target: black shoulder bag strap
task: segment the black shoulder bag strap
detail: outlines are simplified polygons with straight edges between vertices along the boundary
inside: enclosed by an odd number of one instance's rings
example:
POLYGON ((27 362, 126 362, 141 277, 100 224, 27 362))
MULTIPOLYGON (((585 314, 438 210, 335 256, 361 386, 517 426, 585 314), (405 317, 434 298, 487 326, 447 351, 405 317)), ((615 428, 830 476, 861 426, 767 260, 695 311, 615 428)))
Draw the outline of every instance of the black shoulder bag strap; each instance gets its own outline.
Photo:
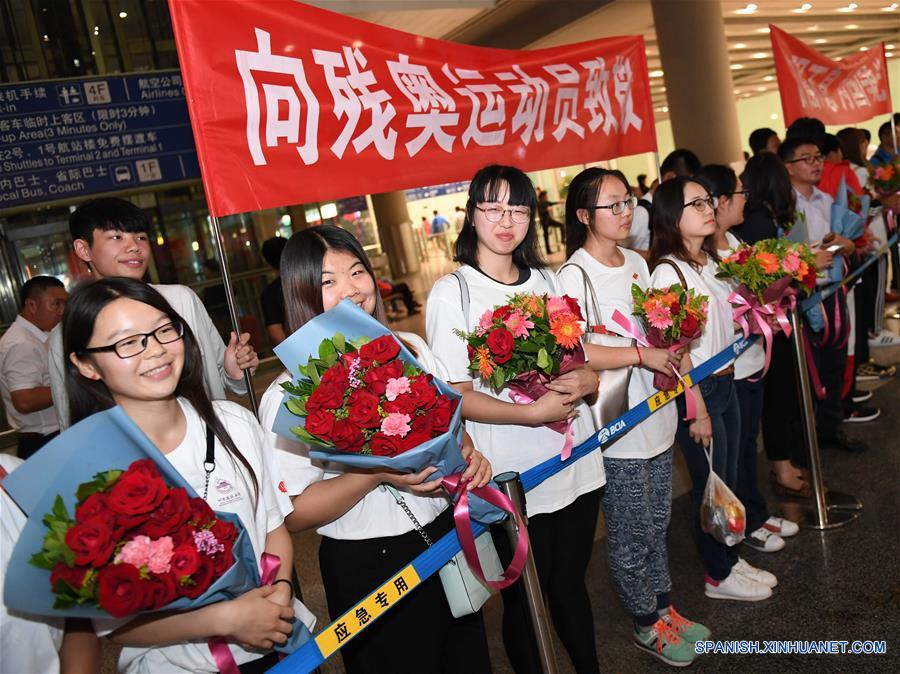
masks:
POLYGON ((215 469, 215 458, 214 454, 215 440, 215 436, 211 428, 207 423, 206 428, 206 454, 204 462, 205 478, 203 497, 204 501, 207 499, 208 487, 211 475, 215 469))

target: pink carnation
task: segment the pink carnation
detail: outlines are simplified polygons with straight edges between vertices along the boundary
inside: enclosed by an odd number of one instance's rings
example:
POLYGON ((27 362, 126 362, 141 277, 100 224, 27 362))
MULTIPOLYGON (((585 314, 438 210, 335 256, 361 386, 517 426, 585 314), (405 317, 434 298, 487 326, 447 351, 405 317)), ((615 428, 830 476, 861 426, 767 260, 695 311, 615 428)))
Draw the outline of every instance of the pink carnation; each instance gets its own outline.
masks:
POLYGON ((782 268, 787 274, 792 274, 798 271, 800 267, 801 260, 799 256, 796 252, 790 252, 782 259, 782 268))
POLYGON ((548 297, 546 307, 547 305, 548 318, 552 318, 559 313, 568 313, 571 311, 567 302, 563 297, 556 296, 548 297))
POLYGON ((407 377, 403 377, 387 379, 385 394, 388 401, 394 401, 399 395, 411 392, 410 391, 410 383, 407 377))
POLYGON ((480 317, 476 332, 480 337, 491 328, 493 324, 493 310, 489 309, 484 312, 484 314, 480 317))
POLYGON ((149 537, 145 535, 139 535, 124 545, 118 554, 115 559, 115 563, 127 563, 138 568, 146 566, 153 550, 153 543, 149 537))
POLYGON ((152 573, 159 574, 168 573, 170 570, 170 561, 173 555, 174 545, 171 537, 165 536, 153 542, 150 547, 150 553, 147 560, 147 566, 152 573))
POLYGON ((520 337, 527 340, 529 329, 534 328, 534 323, 528 319, 527 315, 516 309, 504 320, 504 324, 515 337, 520 337))
POLYGON ((651 326, 661 330, 664 330, 672 325, 672 320, 670 312, 664 305, 658 303, 647 312, 647 319, 651 326))
POLYGON ((380 429, 383 434, 387 436, 397 436, 404 437, 411 431, 410 422, 410 416, 402 413, 390 413, 383 420, 380 429))

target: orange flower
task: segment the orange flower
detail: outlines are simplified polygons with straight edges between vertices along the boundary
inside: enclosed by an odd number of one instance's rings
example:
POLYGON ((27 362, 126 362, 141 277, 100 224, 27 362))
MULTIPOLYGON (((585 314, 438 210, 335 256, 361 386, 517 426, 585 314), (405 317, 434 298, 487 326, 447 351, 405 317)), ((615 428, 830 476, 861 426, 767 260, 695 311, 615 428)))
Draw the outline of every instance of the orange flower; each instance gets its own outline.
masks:
POLYGON ((583 332, 576 317, 572 314, 567 313, 556 316, 550 322, 550 331, 560 345, 566 349, 572 349, 577 345, 583 332))
POLYGON ((659 299, 668 307, 670 307, 676 303, 677 303, 678 299, 677 295, 671 292, 667 292, 659 299))
POLYGON ((526 306, 526 310, 532 315, 540 318, 544 315, 542 298, 534 294, 532 294, 528 299, 526 306))
POLYGON ((494 370, 494 366, 491 360, 490 352, 486 345, 481 345, 476 348, 476 358, 478 362, 479 372, 484 379, 488 379, 492 374, 494 370))
POLYGON ((761 252, 755 256, 763 272, 767 274, 772 274, 778 271, 779 268, 777 256, 771 253, 761 252))
POLYGON ((654 299, 647 299, 641 306, 645 313, 645 314, 649 314, 653 310, 657 304, 657 301, 654 299))
POLYGON ((796 279, 801 280, 805 278, 808 272, 808 266, 806 262, 801 261, 798 269, 796 273, 796 279))

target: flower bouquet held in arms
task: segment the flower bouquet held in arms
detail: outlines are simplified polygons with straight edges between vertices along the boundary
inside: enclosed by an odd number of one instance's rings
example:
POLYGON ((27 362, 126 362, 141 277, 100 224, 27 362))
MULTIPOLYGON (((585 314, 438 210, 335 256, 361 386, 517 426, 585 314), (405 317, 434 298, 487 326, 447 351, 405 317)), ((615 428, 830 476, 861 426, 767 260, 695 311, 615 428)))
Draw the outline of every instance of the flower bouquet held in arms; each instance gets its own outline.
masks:
MULTIPOLYGON (((414 474, 432 465, 438 470, 428 479, 442 479, 443 486, 455 503, 454 517, 467 561, 476 573, 480 569, 472 541, 471 527, 462 532, 460 523, 472 519, 486 525, 503 519, 507 513, 516 514, 511 502, 494 487, 487 486, 470 490, 459 478, 467 465, 461 453, 463 426, 460 416, 460 395, 446 383, 425 372, 406 347, 388 329, 347 299, 308 322, 274 350, 289 372, 297 372, 300 377, 284 384, 285 396, 272 430, 279 435, 310 444, 310 458, 356 467, 414 474)), ((522 529, 514 560, 501 583, 480 579, 497 590, 517 580, 527 551, 527 536, 522 529)))
POLYGON ((772 336, 780 330, 790 337, 791 331, 790 323, 785 312, 796 307, 797 295, 808 295, 816 286, 816 269, 814 256, 806 244, 792 242, 783 238, 763 239, 752 245, 742 244, 720 262, 717 277, 731 279, 740 285, 727 299, 734 305, 733 318, 742 328, 745 338, 752 334, 762 334, 765 340, 765 363, 763 375, 770 365, 772 336))
MULTIPOLYGON (((90 416, 57 437, 5 479, 2 486, 29 518, 11 555, 4 588, 4 601, 8 608, 36 615, 95 619, 124 618, 143 612, 188 610, 237 597, 276 578, 279 558, 264 553, 260 569, 249 537, 237 514, 214 512, 120 407, 116 407, 90 416)), ((307 628, 296 619, 290 641, 277 649, 290 653, 310 637, 307 628)))
MULTIPOLYGON (((700 336, 707 321, 708 297, 696 294, 694 290, 675 283, 668 287, 642 289, 638 284, 632 284, 633 313, 641 324, 641 330, 632 321, 617 310, 613 312, 612 319, 629 336, 645 347, 664 348, 674 352, 700 336)), ((657 371, 654 375, 653 386, 660 390, 676 389, 680 381, 684 388, 686 407, 686 421, 695 418, 696 414, 694 397, 689 385, 675 367, 671 376, 657 371)))
MULTIPOLYGON (((871 170, 870 175, 871 182, 874 189, 879 198, 891 197, 900 193, 900 159, 894 158, 889 162, 871 170)), ((896 229, 897 225, 895 219, 896 215, 893 209, 887 208, 885 218, 889 233, 896 229)))
MULTIPOLYGON (((469 370, 495 391, 508 387, 512 401, 518 404, 530 404, 549 391, 547 385, 556 377, 576 369, 585 363, 584 351, 581 343, 583 318, 577 301, 568 296, 554 296, 523 293, 510 296, 506 304, 487 311, 482 315, 475 330, 469 333, 457 330, 456 334, 467 342, 469 361, 469 370)), ((570 457, 573 444, 572 421, 549 422, 546 426, 564 435, 565 439, 561 453, 562 461, 570 457)))

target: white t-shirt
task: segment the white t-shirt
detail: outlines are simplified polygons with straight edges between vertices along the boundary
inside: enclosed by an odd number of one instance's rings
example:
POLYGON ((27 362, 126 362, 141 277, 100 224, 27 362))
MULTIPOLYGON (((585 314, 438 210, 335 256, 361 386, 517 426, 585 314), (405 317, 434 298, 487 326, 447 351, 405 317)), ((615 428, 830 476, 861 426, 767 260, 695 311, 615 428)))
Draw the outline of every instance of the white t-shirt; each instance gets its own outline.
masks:
MULTIPOLYGON (((561 294, 554 274, 547 269, 550 285, 538 270, 531 270, 528 280, 518 285, 506 285, 490 278, 472 267, 465 265, 459 269, 467 281, 470 298, 468 317, 463 315, 459 282, 453 275, 447 275, 437 281, 428 297, 426 316, 426 332, 430 346, 449 371, 449 382, 473 381, 474 390, 511 403, 508 388, 496 393, 478 379, 474 381, 467 367, 469 362, 465 342, 454 333, 454 329, 470 331, 484 312, 506 302, 511 294, 526 292, 561 294)), ((510 424, 490 424, 467 421, 466 427, 477 448, 489 458, 495 475, 507 471, 523 472, 560 453, 564 443, 564 435, 544 426, 535 427, 510 424)), ((529 516, 557 511, 570 504, 581 495, 599 488, 605 484, 605 475, 600 452, 593 452, 530 490, 527 495, 527 512, 529 516)), ((582 402, 575 408, 581 413, 573 422, 575 447, 596 432, 587 405, 582 402)))
MULTIPOLYGON (((62 643, 64 623, 62 619, 49 618, 8 611, 5 605, 0 604, 0 674, 49 673, 60 671, 58 651, 62 643)), ((25 515, 5 492, 0 487, 0 589, 5 582, 5 574, 15 545, 28 519, 25 515)), ((23 460, 7 453, 0 453, 0 465, 9 473, 22 464, 23 460)))
POLYGON ((0 339, 0 396, 9 426, 21 433, 36 433, 47 435, 59 430, 53 406, 29 413, 21 413, 12 405, 11 392, 49 386, 50 382, 48 369, 49 333, 39 328, 20 314, 16 318, 0 339))
MULTIPOLYGON (((243 379, 231 379, 224 370, 224 355, 226 347, 218 331, 197 294, 188 287, 180 285, 149 285, 159 292, 191 329, 196 339, 201 352, 205 387, 210 398, 214 400, 226 399, 226 389, 238 395, 246 395, 246 386, 243 379)), ((51 331, 49 366, 51 391, 60 429, 65 430, 69 425, 69 407, 65 384, 65 368, 66 358, 63 353, 62 330, 62 322, 51 331)))
MULTIPOLYGON (((696 293, 708 297, 708 309, 707 322, 699 338, 690 343, 690 357, 695 368, 730 345, 734 338, 734 324, 732 318, 732 307, 727 298, 733 290, 725 280, 716 278, 717 265, 709 255, 706 264, 698 273, 689 263, 668 256, 664 256, 679 267, 689 288, 694 289, 696 293)), ((676 271, 669 263, 659 263, 651 274, 651 286, 657 288, 666 287, 680 282, 676 271)), ((726 369, 730 363, 725 363, 716 372, 726 369)))
MULTIPOLYGON (((293 511, 290 499, 277 488, 279 477, 271 452, 266 445, 263 430, 249 411, 231 401, 213 401, 214 409, 236 446, 252 467, 258 483, 258 500, 254 499, 254 488, 244 466, 230 455, 217 439, 215 445, 215 468, 210 479, 207 501, 213 510, 237 514, 248 534, 258 561, 264 551, 267 534, 282 525, 285 515, 293 511)), ((219 672, 205 640, 152 648, 123 647, 119 661, 119 670, 130 673, 219 672)), ((187 420, 185 440, 166 457, 196 492, 202 496, 205 481, 206 429, 199 415, 187 401, 178 399, 187 420)), ((248 651, 236 645, 229 645, 238 665, 260 658, 260 653, 248 651)), ((295 616, 310 628, 316 619, 300 602, 294 601, 295 616)), ((126 621, 98 621, 98 627, 116 627, 126 624, 126 621)))
MULTIPOLYGON (((749 378, 761 371, 765 363, 765 350, 763 337, 761 336, 736 359, 734 363, 736 380, 749 378)), ((721 259, 730 254, 730 250, 737 248, 740 244, 739 239, 730 232, 725 232, 729 246, 729 250, 719 250, 718 253, 721 259)), ((736 325, 735 338, 743 337, 743 330, 736 325)), ((740 284, 728 280, 732 288, 736 288, 740 284)))
MULTIPOLYGON (((627 249, 619 248, 625 259, 621 267, 609 267, 599 262, 584 249, 577 249, 565 264, 573 263, 584 269, 590 279, 601 316, 594 316, 590 295, 585 296, 584 278, 579 270, 573 267, 564 268, 557 274, 564 293, 577 299, 590 325, 605 325, 612 333, 620 331, 611 320, 612 314, 617 308, 623 315, 630 318, 633 310, 631 287, 634 282, 644 289, 650 286, 650 275, 646 262, 639 254, 627 249)), ((672 446, 677 426, 677 412, 674 404, 668 404, 603 450, 604 457, 618 459, 650 459, 664 452, 672 446)), ((628 387, 628 408, 633 407, 646 399, 656 390, 653 384, 654 370, 633 366, 628 387)), ((603 396, 603 371, 600 375, 600 395, 603 396)))
MULTIPOLYGON (((291 496, 299 495, 314 482, 342 475, 346 468, 337 462, 312 461, 309 456, 310 447, 303 442, 279 436, 270 430, 283 399, 283 390, 280 385, 291 378, 286 371, 276 378, 263 395, 260 404, 260 422, 266 433, 266 441, 274 450, 274 455, 287 492, 291 496)), ((388 490, 378 487, 368 493, 348 511, 338 519, 317 529, 320 535, 340 540, 361 540, 400 535, 414 530, 414 526, 388 490)), ((422 526, 431 522, 450 505, 443 495, 426 497, 403 491, 403 498, 422 526)), ((446 380, 446 372, 421 337, 412 333, 401 332, 396 335, 411 345, 424 369, 438 378, 446 380)))
MULTIPOLYGON (((649 225, 650 215, 649 210, 642 205, 639 205, 634 208, 633 213, 632 224, 629 237, 625 243, 625 247, 635 250, 649 250, 650 246, 650 232, 649 225)), ((652 203, 653 195, 649 192, 640 199, 652 203)))

